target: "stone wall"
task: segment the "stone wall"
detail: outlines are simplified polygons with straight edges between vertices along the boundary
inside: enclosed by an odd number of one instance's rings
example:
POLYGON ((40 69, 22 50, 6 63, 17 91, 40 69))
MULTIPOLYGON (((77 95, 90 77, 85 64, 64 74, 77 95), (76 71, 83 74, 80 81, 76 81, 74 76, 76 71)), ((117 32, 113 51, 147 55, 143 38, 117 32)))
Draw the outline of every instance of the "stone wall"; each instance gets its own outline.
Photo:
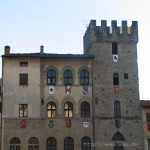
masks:
POLYGON ((39 140, 39 146, 40 150, 46 150, 46 141, 48 137, 54 137, 57 141, 57 149, 62 149, 64 146, 64 139, 67 137, 72 137, 74 140, 75 150, 81 149, 81 139, 86 136, 90 137, 93 142, 93 123, 92 90, 92 71, 91 67, 92 61, 91 59, 73 59, 75 60, 67 59, 53 59, 43 58, 39 59, 39 58, 34 59, 30 58, 24 60, 28 61, 28 67, 20 68, 19 63, 22 59, 18 58, 4 58, 4 97, 4 101, 3 126, 3 150, 9 149, 10 145, 10 140, 14 137, 18 137, 21 141, 21 149, 24 150, 28 148, 28 142, 29 138, 33 137, 37 137, 39 140), (88 85, 88 94, 86 95, 83 94, 83 87, 80 83, 80 71, 84 69, 89 70, 90 80, 90 85, 88 85), (65 93, 66 87, 64 84, 63 77, 64 70, 70 69, 73 73, 73 85, 71 85, 71 91, 70 95, 65 93), (50 69, 54 69, 57 74, 57 82, 54 86, 55 94, 49 94, 49 87, 54 85, 47 85, 47 71, 50 69), (73 117, 69 119, 71 119, 71 127, 69 128, 66 127, 66 119, 68 119, 64 117, 64 103, 68 101, 73 102, 73 117), (47 104, 51 101, 56 103, 57 112, 57 116, 54 118, 47 118, 47 104), (90 104, 90 118, 81 118, 81 110, 80 112, 81 103, 85 101, 90 104), (29 85, 25 86, 19 86, 19 72, 28 73, 29 77, 29 85), (19 118, 19 104, 26 104, 27 103, 29 107, 28 110, 28 118, 19 118), (21 129, 20 123, 21 119, 26 121, 26 127, 21 129), (83 127, 83 120, 85 119, 89 121, 89 127, 83 127), (54 127, 52 128, 49 127, 49 121, 52 119, 54 122, 54 127), (11 78, 12 75, 15 78, 11 78), (40 101, 43 100, 43 103, 40 101))
MULTIPOLYGON (((143 140, 142 120, 141 111, 139 107, 139 93, 138 76, 137 53, 138 31, 137 26, 137 22, 133 22, 131 26, 133 30, 132 34, 127 34, 127 22, 122 22, 123 34, 117 33, 117 22, 112 20, 112 33, 108 33, 106 29, 107 27, 105 20, 101 22, 101 26, 96 26, 96 21, 92 20, 90 23, 84 36, 84 53, 89 54, 93 54, 95 57, 92 65, 93 71, 93 100, 95 100, 94 107, 94 141, 99 141, 99 143, 109 143, 114 142, 112 138, 118 132, 122 134, 125 140, 120 140, 120 143, 126 143, 131 144, 132 142, 137 144, 134 146, 129 146, 131 147, 124 146, 124 150, 143 150, 143 140), (119 92, 117 95, 114 91, 113 79, 113 75, 116 71, 119 75, 119 92), (120 117, 114 117, 114 101, 119 101, 120 105, 121 115, 120 117), (116 62, 113 61, 112 46, 112 42, 117 43, 117 47, 118 51, 117 55, 119 60, 116 62), (118 129, 115 125, 116 120, 120 120, 120 126, 118 129), (124 73, 128 73, 128 79, 124 79, 124 73), (102 30, 99 29, 102 27, 102 30)), ((96 149, 97 150, 105 148, 108 150, 113 148, 108 146, 107 147, 97 146, 96 149)))
POLYGON ((70 128, 66 128, 66 120, 63 118, 59 119, 53 119, 55 120, 54 123, 55 124, 54 128, 51 128, 48 126, 49 122, 48 118, 46 119, 39 119, 29 118, 31 119, 26 119, 27 123, 27 125, 24 129, 20 127, 20 119, 5 119, 4 122, 5 125, 4 130, 5 130, 4 141, 5 146, 4 146, 3 150, 8 150, 10 146, 10 142, 11 138, 16 137, 17 137, 20 139, 21 143, 21 150, 25 150, 28 149, 28 142, 31 137, 35 137, 38 138, 39 142, 39 149, 41 150, 45 150, 46 148, 46 142, 49 137, 55 137, 55 138, 57 141, 57 149, 63 149, 64 145, 64 139, 69 136, 70 138, 71 136, 74 140, 75 150, 77 150, 81 148, 81 140, 85 135, 93 139, 92 130, 93 126, 92 123, 92 119, 90 119, 90 124, 88 128, 84 128, 82 125, 82 119, 80 118, 73 118, 72 121, 72 127, 70 128))

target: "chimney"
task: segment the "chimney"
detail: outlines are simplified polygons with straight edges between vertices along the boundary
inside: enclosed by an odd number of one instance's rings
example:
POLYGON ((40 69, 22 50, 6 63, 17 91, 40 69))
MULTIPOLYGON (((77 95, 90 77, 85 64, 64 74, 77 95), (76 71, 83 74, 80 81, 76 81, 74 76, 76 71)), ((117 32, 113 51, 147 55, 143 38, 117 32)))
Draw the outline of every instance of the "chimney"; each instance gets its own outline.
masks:
POLYGON ((43 54, 44 52, 44 46, 42 44, 40 47, 40 53, 43 54))
POLYGON ((5 46, 4 49, 4 53, 7 54, 5 55, 10 54, 10 46, 5 46))

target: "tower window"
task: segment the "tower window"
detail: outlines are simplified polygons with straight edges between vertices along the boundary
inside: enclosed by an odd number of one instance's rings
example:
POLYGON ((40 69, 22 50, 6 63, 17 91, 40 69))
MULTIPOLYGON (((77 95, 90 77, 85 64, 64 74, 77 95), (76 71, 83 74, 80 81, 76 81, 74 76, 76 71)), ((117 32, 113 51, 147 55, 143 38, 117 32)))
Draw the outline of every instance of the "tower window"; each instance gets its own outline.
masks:
POLYGON ((118 73, 114 73, 113 76, 113 84, 115 85, 119 85, 119 74, 118 73))
POLYGON ((120 102, 119 101, 115 101, 114 104, 114 117, 121 117, 120 104, 120 102))
POLYGON ((113 42, 112 45, 112 53, 113 55, 117 55, 118 53, 118 47, 117 42, 113 42))
POLYGON ((128 73, 124 73, 124 79, 128 79, 128 73))

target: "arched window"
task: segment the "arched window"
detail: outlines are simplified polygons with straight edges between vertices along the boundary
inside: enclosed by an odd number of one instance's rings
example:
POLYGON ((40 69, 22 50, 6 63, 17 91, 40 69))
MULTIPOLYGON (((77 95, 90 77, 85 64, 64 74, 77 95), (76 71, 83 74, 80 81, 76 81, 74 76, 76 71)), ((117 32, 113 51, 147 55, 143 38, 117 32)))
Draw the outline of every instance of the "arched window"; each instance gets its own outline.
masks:
POLYGON ((49 102, 47 105, 47 117, 54 118, 52 117, 56 117, 56 106, 55 102, 49 102))
POLYGON ((21 146, 20 145, 21 143, 19 138, 15 137, 13 137, 10 141, 10 150, 21 150, 21 146))
POLYGON ((57 145, 56 140, 54 137, 50 137, 47 139, 46 146, 46 150, 56 150, 57 149, 57 145))
POLYGON ((88 137, 83 137, 81 141, 81 150, 91 150, 91 139, 88 137))
POLYGON ((90 104, 87 102, 82 102, 81 105, 81 117, 84 118, 89 118, 90 116, 90 104))
POLYGON ((64 150, 74 150, 74 140, 70 137, 66 137, 64 141, 64 150))
POLYGON ((124 150, 124 148, 120 142, 121 141, 125 141, 125 139, 123 135, 119 132, 116 132, 112 138, 112 141, 116 141, 114 148, 114 150, 124 150))
POLYGON ((73 83, 73 79, 72 72, 70 70, 66 70, 64 73, 64 84, 67 85, 72 85, 73 83))
POLYGON ((89 85, 89 72, 86 70, 82 70, 80 73, 80 84, 83 85, 89 85))
POLYGON ((55 70, 52 69, 48 71, 47 74, 47 84, 51 85, 55 85, 56 83, 56 74, 55 70))
POLYGON ((119 85, 119 74, 118 73, 114 73, 113 76, 113 84, 115 85, 119 85))
POLYGON ((38 138, 34 137, 31 137, 28 142, 29 146, 28 144, 28 150, 39 150, 39 142, 38 138))
POLYGON ((73 117, 73 104, 70 102, 66 102, 64 105, 64 114, 66 118, 70 118, 73 117))
POLYGON ((120 103, 119 101, 114 101, 114 117, 121 117, 120 103))

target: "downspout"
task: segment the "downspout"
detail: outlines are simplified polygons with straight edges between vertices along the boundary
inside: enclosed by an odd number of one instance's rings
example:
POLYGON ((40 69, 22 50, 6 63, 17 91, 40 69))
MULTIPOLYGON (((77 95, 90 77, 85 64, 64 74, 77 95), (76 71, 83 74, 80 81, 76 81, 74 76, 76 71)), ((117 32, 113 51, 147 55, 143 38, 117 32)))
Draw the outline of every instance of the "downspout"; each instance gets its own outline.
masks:
MULTIPOLYGON (((92 73, 92 105, 93 119, 93 142, 94 144, 92 145, 95 145, 95 117, 94 104, 94 93, 93 95, 94 91, 93 76, 93 59, 92 61, 92 69, 91 67, 92 73)), ((95 150, 95 147, 92 149, 95 150)))

